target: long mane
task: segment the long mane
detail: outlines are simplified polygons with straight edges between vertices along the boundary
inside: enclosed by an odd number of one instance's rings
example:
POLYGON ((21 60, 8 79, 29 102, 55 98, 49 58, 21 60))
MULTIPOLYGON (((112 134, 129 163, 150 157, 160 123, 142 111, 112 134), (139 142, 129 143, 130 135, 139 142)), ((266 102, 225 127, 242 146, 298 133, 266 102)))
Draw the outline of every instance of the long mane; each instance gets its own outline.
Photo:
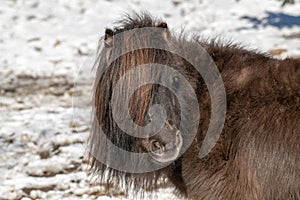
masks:
MULTIPOLYGON (((113 119, 111 106, 112 90, 116 85, 117 81, 129 70, 137 66, 149 63, 172 64, 176 59, 174 56, 167 52, 157 49, 140 49, 128 52, 133 44, 138 46, 153 45, 153 43, 167 44, 163 37, 152 40, 151 33, 141 35, 138 31, 130 35, 120 34, 128 30, 132 30, 145 27, 155 27, 160 26, 163 22, 154 19, 147 13, 136 14, 132 17, 128 16, 118 22, 118 26, 111 30, 107 31, 104 40, 109 40, 109 44, 101 45, 95 65, 98 68, 96 74, 97 78, 94 84, 94 116, 91 133, 88 140, 89 144, 89 160, 91 164, 91 173, 99 177, 99 181, 107 185, 116 185, 120 186, 126 191, 131 190, 138 192, 143 188, 146 190, 152 190, 170 185, 165 180, 165 176, 159 171, 152 172, 141 174, 131 174, 113 169, 97 160, 96 156, 99 149, 101 139, 99 133, 99 124, 106 135, 114 144, 127 151, 134 152, 141 152, 144 150, 138 148, 139 140, 123 132, 115 123, 113 119), (116 58, 113 62, 109 63, 109 58, 115 55, 123 55, 116 58), (122 36, 118 38, 113 37, 118 34, 122 36)), ((128 96, 130 104, 128 106, 131 112, 131 116, 135 123, 141 125, 145 125, 149 106, 153 100, 153 93, 155 93, 156 87, 152 85, 145 85, 136 91, 132 97, 128 96)), ((132 86, 128 82, 128 85, 121 85, 120 91, 117 91, 117 95, 127 95, 123 91, 132 86)), ((149 75, 141 70, 138 75, 138 80, 142 80, 149 75)), ((115 104, 123 105, 122 101, 115 104)))

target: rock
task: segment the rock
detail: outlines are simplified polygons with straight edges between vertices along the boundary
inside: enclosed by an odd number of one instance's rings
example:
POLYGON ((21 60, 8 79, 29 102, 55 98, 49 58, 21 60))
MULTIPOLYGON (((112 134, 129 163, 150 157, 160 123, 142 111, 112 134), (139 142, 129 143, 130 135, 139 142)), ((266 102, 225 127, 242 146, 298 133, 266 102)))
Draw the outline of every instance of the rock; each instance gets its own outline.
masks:
POLYGON ((7 198, 10 199, 14 200, 21 199, 23 195, 22 193, 17 191, 18 192, 13 192, 8 194, 7 198))
POLYGON ((42 190, 34 190, 30 191, 30 192, 29 196, 33 199, 46 199, 47 194, 46 193, 41 191, 42 190))
POLYGON ((59 184, 55 187, 59 190, 63 190, 63 191, 68 189, 71 187, 67 184, 65 183, 61 183, 59 184))
POLYGON ((53 162, 53 158, 52 160, 47 159, 49 160, 40 160, 29 163, 26 167, 24 171, 30 176, 37 177, 51 177, 56 175, 57 174, 65 173, 63 172, 65 171, 64 167, 68 166, 67 163, 57 162, 53 162))
POLYGON ((38 148, 38 153, 41 159, 45 159, 50 157, 55 154, 59 152, 58 147, 59 149, 59 145, 52 141, 48 141, 48 142, 41 144, 38 148))
MULTIPOLYGON (((55 189, 56 185, 37 185, 33 186, 28 186, 23 188, 22 191, 26 193, 26 194, 30 194, 30 197, 32 193, 34 194, 35 192, 33 191, 36 191, 47 192, 52 190, 55 189)), ((41 192, 36 192, 39 193, 41 192)))

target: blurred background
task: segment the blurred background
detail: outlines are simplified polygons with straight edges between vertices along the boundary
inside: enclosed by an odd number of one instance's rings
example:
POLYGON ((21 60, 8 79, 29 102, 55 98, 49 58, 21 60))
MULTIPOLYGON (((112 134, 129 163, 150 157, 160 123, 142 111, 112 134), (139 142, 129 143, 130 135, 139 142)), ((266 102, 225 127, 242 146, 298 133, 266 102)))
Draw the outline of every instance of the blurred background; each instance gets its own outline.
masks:
MULTIPOLYGON (((113 191, 107 192, 105 186, 95 184, 92 177, 87 176, 88 167, 84 158, 85 150, 85 142, 89 133, 91 112, 91 92, 95 72, 92 68, 98 41, 104 32, 105 28, 113 27, 113 22, 120 19, 124 13, 135 11, 148 11, 154 16, 164 19, 172 31, 179 33, 183 28, 189 34, 196 33, 209 38, 218 37, 225 41, 233 41, 251 49, 257 49, 269 53, 276 58, 283 59, 287 57, 300 57, 300 1, 296 0, 290 5, 289 1, 271 0, 219 0, 215 1, 207 0, 126 0, 71 0, 3 0, 0 5, 0 165, 0 199, 97 199, 101 200, 112 199, 132 199, 133 197, 124 198, 122 191, 113 191)), ((173 199, 172 189, 157 192, 157 198, 162 200, 173 199)))

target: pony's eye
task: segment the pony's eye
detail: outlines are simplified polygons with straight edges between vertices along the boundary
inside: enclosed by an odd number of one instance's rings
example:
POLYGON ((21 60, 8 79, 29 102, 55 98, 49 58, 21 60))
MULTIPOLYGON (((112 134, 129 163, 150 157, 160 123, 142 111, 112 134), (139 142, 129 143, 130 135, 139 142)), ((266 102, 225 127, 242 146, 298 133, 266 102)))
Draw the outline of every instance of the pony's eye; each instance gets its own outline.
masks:
POLYGON ((174 88, 178 89, 179 87, 179 77, 178 76, 174 76, 172 79, 172 84, 173 88, 174 88))

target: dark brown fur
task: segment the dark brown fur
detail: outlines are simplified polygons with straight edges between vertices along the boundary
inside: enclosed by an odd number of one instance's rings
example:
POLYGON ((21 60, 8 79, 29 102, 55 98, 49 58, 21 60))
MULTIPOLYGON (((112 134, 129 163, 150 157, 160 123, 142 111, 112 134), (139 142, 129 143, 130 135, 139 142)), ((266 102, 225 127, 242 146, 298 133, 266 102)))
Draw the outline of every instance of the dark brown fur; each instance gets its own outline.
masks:
MULTIPOLYGON (((273 200, 300 199, 300 60, 292 59, 278 60, 257 52, 245 50, 237 45, 223 44, 216 40, 208 42, 196 37, 188 40, 183 37, 175 37, 168 30, 166 23, 155 20, 145 13, 124 19, 119 27, 106 31, 105 38, 107 48, 101 49, 98 62, 98 75, 106 64, 107 58, 114 53, 114 35, 129 30, 145 27, 163 27, 161 38, 151 39, 149 35, 130 36, 119 43, 125 49, 130 47, 131 42, 149 43, 154 42, 176 45, 191 54, 195 53, 195 44, 200 44, 208 53, 212 57, 222 76, 226 91, 227 99, 227 111, 225 124, 218 142, 211 152, 205 158, 199 159, 198 154, 209 123, 211 106, 209 94, 202 78, 192 66, 180 57, 164 51, 155 49, 143 49, 128 53, 118 59, 109 66, 102 77, 95 83, 95 116, 93 129, 89 140, 91 153, 96 153, 100 139, 95 124, 98 119, 107 136, 117 145, 129 151, 138 152, 146 151, 141 141, 125 134, 114 124, 109 103, 113 86, 120 76, 135 66, 147 63, 159 63, 169 65, 180 72, 189 80, 196 92, 200 103, 201 119, 197 135, 189 149, 171 165, 158 171, 142 174, 132 174, 121 172, 108 168, 90 155, 92 167, 95 173, 100 175, 101 180, 110 183, 117 183, 126 180, 127 185, 126 189, 132 187, 136 190, 142 189, 151 190, 165 186, 159 182, 160 177, 168 177, 169 181, 174 184, 180 194, 191 199, 215 200, 273 200)), ((130 100, 129 109, 135 122, 141 125, 145 125, 149 108, 156 100, 156 94, 160 91, 173 98, 169 91, 153 85, 146 85, 139 89, 130 100)), ((168 118, 172 119, 174 126, 178 126, 178 108, 169 108, 168 118)), ((167 102, 165 106, 170 106, 167 99, 160 99, 161 102, 167 102)), ((140 73, 141 79, 148 74, 140 73)))

